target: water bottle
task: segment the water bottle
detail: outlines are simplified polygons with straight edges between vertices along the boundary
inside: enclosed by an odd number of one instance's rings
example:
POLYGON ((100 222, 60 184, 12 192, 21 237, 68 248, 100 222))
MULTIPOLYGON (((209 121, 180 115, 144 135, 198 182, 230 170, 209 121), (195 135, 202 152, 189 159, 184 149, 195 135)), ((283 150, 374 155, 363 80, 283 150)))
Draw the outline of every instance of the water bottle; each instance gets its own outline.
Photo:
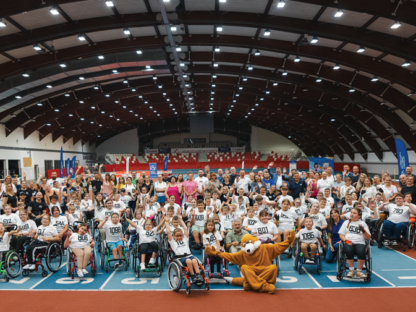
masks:
POLYGON ((300 257, 303 257, 303 252, 301 252, 300 255, 300 257))

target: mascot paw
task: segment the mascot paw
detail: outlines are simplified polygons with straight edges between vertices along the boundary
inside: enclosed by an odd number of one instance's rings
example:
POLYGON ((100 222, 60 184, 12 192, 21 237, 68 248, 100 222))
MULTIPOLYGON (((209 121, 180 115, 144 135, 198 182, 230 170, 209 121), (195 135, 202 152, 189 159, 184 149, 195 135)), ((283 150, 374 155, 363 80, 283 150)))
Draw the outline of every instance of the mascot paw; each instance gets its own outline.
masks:
POLYGON ((294 230, 292 230, 288 238, 289 243, 293 243, 295 241, 296 237, 296 235, 294 230))
POLYGON ((224 277, 224 278, 227 282, 232 283, 233 277, 224 277))
POLYGON ((270 294, 275 294, 275 288, 276 290, 275 285, 269 284, 269 290, 267 292, 270 294))

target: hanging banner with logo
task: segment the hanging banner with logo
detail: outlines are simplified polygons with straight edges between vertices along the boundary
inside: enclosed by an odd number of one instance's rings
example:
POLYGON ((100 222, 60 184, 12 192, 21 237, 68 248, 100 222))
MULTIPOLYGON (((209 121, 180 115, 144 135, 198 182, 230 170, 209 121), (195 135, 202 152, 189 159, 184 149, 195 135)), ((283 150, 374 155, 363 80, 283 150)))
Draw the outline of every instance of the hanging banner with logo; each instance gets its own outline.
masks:
POLYGON ((325 168, 331 167, 334 171, 334 159, 331 157, 325 158, 327 157, 310 157, 309 160, 309 169, 310 171, 319 172, 319 173, 325 170, 327 169, 325 168))
POLYGON ((289 170, 296 169, 297 169, 297 161, 295 160, 291 160, 293 161, 289 161, 289 170))
POLYGON ((72 171, 72 179, 76 178, 75 177, 75 171, 76 173, 75 169, 76 157, 75 155, 72 159, 71 165, 72 171))
POLYGON ((158 174, 157 171, 157 163, 149 163, 149 169, 150 175, 150 179, 156 179, 158 174))
POLYGON ((60 178, 63 178, 63 169, 64 165, 63 154, 63 147, 61 147, 60 156, 60 178))
POLYGON ((67 158, 66 163, 66 175, 67 177, 70 173, 70 165, 71 161, 70 158, 67 158))
POLYGON ((409 162, 407 149, 403 141, 399 139, 395 139, 396 150, 398 162, 398 174, 399 176, 403 174, 406 175, 406 167, 410 166, 409 165, 409 162))
POLYGON ((168 157, 167 155, 164 159, 164 170, 166 171, 168 167, 168 157))

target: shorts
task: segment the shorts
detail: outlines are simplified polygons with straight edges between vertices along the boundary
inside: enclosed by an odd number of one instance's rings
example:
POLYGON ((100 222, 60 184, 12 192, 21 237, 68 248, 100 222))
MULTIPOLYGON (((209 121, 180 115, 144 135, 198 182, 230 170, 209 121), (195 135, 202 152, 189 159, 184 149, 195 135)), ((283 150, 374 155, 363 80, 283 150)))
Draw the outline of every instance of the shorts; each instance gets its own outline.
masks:
POLYGON ((294 226, 293 224, 281 224, 280 222, 278 229, 283 232, 285 230, 292 230, 294 226))
POLYGON ((111 251, 115 248, 117 248, 119 246, 123 246, 123 242, 124 241, 120 240, 116 242, 113 242, 107 243, 107 246, 110 250, 111 251))
POLYGON ((197 231, 197 232, 202 234, 202 233, 204 230, 204 226, 200 226, 195 224, 193 226, 192 224, 191 230, 192 232, 197 231))
POLYGON ((159 203, 165 203, 166 201, 166 196, 158 196, 157 201, 159 203))
POLYGON ((192 255, 182 258, 178 258, 177 260, 184 266, 186 266, 186 260, 189 259, 192 261, 194 259, 198 259, 192 255))

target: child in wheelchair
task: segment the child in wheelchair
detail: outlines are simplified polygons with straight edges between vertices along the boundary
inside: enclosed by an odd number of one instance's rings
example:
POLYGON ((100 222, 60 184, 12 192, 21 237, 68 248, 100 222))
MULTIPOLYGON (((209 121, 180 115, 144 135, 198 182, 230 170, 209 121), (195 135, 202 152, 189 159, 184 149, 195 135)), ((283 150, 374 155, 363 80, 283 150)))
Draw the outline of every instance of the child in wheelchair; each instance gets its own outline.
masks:
POLYGON ((363 213, 360 208, 354 207, 350 213, 350 218, 348 222, 344 222, 339 232, 340 237, 343 243, 343 248, 345 252, 349 269, 349 272, 347 273, 347 277, 365 278, 366 276, 362 271, 366 256, 366 245, 365 240, 371 239, 371 235, 368 228, 367 224, 363 221, 361 219, 363 213), (357 255, 358 261, 356 275, 354 269, 354 256, 357 255))
MULTIPOLYGON (((205 224, 202 238, 204 247, 211 246, 215 248, 219 251, 221 247, 220 243, 222 239, 220 232, 215 229, 215 225, 214 220, 210 218, 205 224)), ((221 257, 209 256, 210 272, 211 272, 210 277, 214 276, 215 266, 216 263, 217 267, 217 272, 216 272, 218 276, 222 276, 221 269, 221 265, 222 261, 221 257)))
POLYGON ((3 259, 6 254, 9 250, 9 245, 12 235, 16 234, 18 232, 17 230, 13 230, 9 232, 6 232, 6 230, 3 224, 4 223, 0 223, 0 262, 4 260, 3 259))
POLYGON ((279 233, 279 237, 278 242, 279 242, 281 234, 283 233, 284 239, 285 241, 289 235, 295 224, 295 220, 299 225, 300 221, 297 215, 294 211, 290 209, 290 203, 289 199, 283 199, 281 203, 281 209, 276 212, 275 215, 275 223, 278 229, 279 233))
POLYGON ((259 216, 260 222, 259 222, 252 227, 252 235, 256 236, 262 244, 263 243, 273 243, 277 241, 280 237, 278 230, 275 224, 271 221, 269 221, 269 214, 266 210, 262 210, 259 214, 259 216))
POLYGON ((77 273, 78 277, 82 277, 89 272, 86 269, 90 260, 91 254, 91 248, 93 248, 95 243, 92 238, 88 231, 88 226, 86 223, 82 223, 74 230, 79 232, 74 232, 69 236, 66 237, 64 244, 64 248, 70 247, 72 251, 75 255, 77 259, 77 266, 78 270, 77 273))
POLYGON ((300 240, 301 246, 301 257, 303 256, 305 260, 304 263, 311 264, 315 263, 315 258, 316 252, 318 248, 318 242, 321 247, 325 249, 326 247, 322 240, 320 232, 315 228, 313 228, 313 221, 311 217, 307 217, 304 222, 305 228, 301 229, 295 236, 300 240), (310 250, 310 254, 309 256, 308 247, 310 250))
POLYGON ((247 216, 242 223, 243 229, 250 233, 254 225, 255 226, 259 221, 259 220, 255 215, 255 211, 253 207, 249 207, 247 210, 247 216))
MULTIPOLYGON (((144 217, 141 209, 138 209, 137 211, 136 209, 133 215, 133 219, 131 221, 137 225, 137 227, 142 228, 143 228, 145 221, 146 221, 144 217)), ((126 239, 129 240, 130 238, 130 246, 133 247, 136 241, 137 230, 131 224, 128 226, 128 230, 126 233, 126 239)))
MULTIPOLYGON (((123 259, 123 241, 127 241, 123 236, 122 230, 122 226, 120 222, 120 218, 118 213, 114 212, 111 216, 111 220, 109 223, 109 217, 105 215, 105 219, 100 221, 100 223, 98 226, 99 229, 104 229, 105 233, 107 245, 107 249, 108 247, 112 253, 114 259, 123 259)), ((114 268, 117 269, 120 265, 122 261, 119 261, 114 264, 114 268)), ((103 252, 105 251, 100 251, 103 252)))
POLYGON ((191 228, 193 237, 197 246, 202 246, 201 242, 200 235, 202 235, 204 231, 204 227, 209 215, 211 212, 211 210, 206 211, 205 206, 203 200, 199 199, 197 202, 197 210, 192 210, 191 215, 191 219, 190 223, 192 227, 191 228))

